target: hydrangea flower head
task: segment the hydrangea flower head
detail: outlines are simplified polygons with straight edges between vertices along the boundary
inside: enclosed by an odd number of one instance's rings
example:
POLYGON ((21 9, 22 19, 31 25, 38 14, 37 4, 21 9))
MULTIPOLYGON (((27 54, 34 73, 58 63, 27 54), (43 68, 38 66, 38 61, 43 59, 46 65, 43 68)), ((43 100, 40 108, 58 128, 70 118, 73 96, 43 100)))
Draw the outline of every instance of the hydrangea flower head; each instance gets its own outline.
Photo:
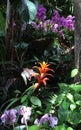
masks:
POLYGON ((50 125, 52 128, 58 124, 58 118, 57 117, 53 117, 50 113, 49 120, 50 125))
POLYGON ((30 120, 31 111, 31 107, 21 106, 22 107, 18 110, 18 114, 21 115, 22 115, 21 122, 23 124, 28 120, 30 120))
POLYGON ((4 124, 8 124, 11 125, 16 122, 16 116, 17 110, 13 109, 9 110, 8 110, 4 112, 4 113, 1 117, 1 119, 4 124))
POLYGON ((36 124, 40 123, 42 125, 46 123, 47 122, 48 122, 50 127, 53 128, 58 124, 58 118, 56 117, 54 117, 50 114, 46 114, 44 115, 39 119, 41 120, 36 119, 34 122, 34 124, 38 125, 36 124))

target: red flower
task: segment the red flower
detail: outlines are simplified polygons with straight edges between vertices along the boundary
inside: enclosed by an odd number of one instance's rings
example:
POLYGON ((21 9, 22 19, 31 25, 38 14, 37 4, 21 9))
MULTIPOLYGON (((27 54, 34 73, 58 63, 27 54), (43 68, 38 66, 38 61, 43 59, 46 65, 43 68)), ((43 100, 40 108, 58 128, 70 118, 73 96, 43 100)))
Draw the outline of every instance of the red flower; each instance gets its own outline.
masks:
POLYGON ((46 76, 52 76, 54 75, 47 73, 50 71, 54 72, 53 69, 51 69, 49 68, 50 64, 44 62, 40 63, 39 61, 39 65, 41 66, 37 67, 39 66, 35 66, 35 69, 36 67, 39 71, 39 73, 40 74, 36 75, 37 81, 38 82, 34 84, 35 89, 36 88, 40 87, 41 84, 44 84, 46 87, 46 81, 50 79, 46 76))

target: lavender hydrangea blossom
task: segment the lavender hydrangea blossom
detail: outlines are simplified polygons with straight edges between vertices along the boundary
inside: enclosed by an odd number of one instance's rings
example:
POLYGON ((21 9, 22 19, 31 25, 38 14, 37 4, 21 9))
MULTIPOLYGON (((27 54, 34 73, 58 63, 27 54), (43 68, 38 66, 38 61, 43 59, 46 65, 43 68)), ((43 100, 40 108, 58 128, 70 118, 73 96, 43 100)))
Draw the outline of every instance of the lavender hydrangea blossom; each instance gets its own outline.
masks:
POLYGON ((58 123, 58 118, 56 117, 54 117, 50 114, 46 114, 39 119, 41 120, 36 119, 34 122, 35 125, 39 124, 39 123, 43 125, 44 124, 47 122, 49 122, 49 126, 52 128, 54 128, 58 123))
POLYGON ((31 111, 31 107, 21 106, 22 107, 18 110, 18 114, 21 115, 22 115, 21 122, 23 124, 25 124, 26 121, 30 120, 31 111))
POLYGON ((52 117, 51 113, 49 116, 49 121, 50 125, 48 125, 52 127, 52 128, 57 125, 58 121, 57 117, 52 117))
POLYGON ((16 122, 16 116, 17 110, 13 109, 5 111, 3 115, 1 117, 2 123, 11 125, 16 122))

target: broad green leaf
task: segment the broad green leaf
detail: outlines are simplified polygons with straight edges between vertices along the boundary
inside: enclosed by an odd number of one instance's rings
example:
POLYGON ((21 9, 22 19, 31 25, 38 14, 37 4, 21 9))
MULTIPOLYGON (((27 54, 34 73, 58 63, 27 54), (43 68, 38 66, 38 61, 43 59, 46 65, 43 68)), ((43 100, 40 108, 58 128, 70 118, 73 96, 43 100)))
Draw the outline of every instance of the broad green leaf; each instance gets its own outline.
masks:
POLYGON ((65 94, 59 94, 57 98, 56 99, 56 103, 60 105, 65 97, 65 94))
POLYGON ((26 126, 24 125, 20 125, 22 126, 18 126, 13 129, 15 130, 26 130, 26 126))
POLYGON ((37 106, 41 107, 41 103, 40 99, 35 96, 34 96, 30 97, 30 99, 31 103, 37 106))
POLYGON ((74 103, 74 99, 72 94, 71 93, 67 93, 66 97, 73 103, 74 103))
POLYGON ((74 90, 76 92, 80 92, 81 90, 81 84, 75 85, 77 84, 71 84, 73 85, 69 85, 70 89, 74 90))
POLYGON ((76 104, 70 104, 70 108, 73 112, 74 109, 76 109, 76 104))
MULTIPOLYGON (((29 0, 23 0, 23 1, 25 5, 25 9, 24 14, 26 11, 27 18, 29 14, 29 23, 30 21, 31 23, 32 19, 33 21, 36 15, 37 8, 35 4, 29 0)), ((25 21, 28 21, 26 18, 25 17, 25 21)), ((25 14, 24 16, 26 17, 25 14)))
POLYGON ((62 103, 63 110, 64 108, 65 110, 69 108, 69 103, 68 102, 64 100, 62 103))
POLYGON ((67 90, 68 88, 68 84, 64 83, 60 83, 58 84, 61 90, 67 90))
POLYGON ((67 109, 65 109, 61 106, 63 105, 60 105, 58 111, 58 115, 59 121, 61 124, 66 121, 68 121, 69 115, 71 110, 67 109))
POLYGON ((72 124, 72 125, 76 125, 80 123, 81 119, 81 115, 79 109, 77 111, 75 110, 70 112, 68 120, 68 122, 72 124))
POLYGON ((76 104, 80 106, 81 106, 81 101, 79 100, 75 102, 77 103, 76 104))
POLYGON ((73 128, 69 127, 68 126, 67 130, 73 130, 73 128))
POLYGON ((21 99, 21 103, 25 102, 26 101, 28 96, 26 95, 24 95, 21 99))
POLYGON ((39 130, 40 126, 36 125, 31 125, 33 126, 30 126, 28 130, 39 130))
POLYGON ((73 69, 71 72, 71 78, 75 77, 78 73, 78 69, 73 69))
POLYGON ((56 130, 66 130, 64 123, 63 125, 56 126, 55 129, 56 130))

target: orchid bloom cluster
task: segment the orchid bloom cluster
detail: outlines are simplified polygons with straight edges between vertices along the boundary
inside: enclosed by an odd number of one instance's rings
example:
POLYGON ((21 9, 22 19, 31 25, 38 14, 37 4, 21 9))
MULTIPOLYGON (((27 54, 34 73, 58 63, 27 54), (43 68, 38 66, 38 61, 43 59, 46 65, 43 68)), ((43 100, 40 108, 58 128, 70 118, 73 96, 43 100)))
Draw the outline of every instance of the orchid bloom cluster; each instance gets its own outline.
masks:
POLYGON ((54 76, 48 72, 54 72, 53 69, 49 68, 50 64, 49 64, 44 61, 42 62, 43 63, 39 62, 39 66, 35 66, 32 68, 36 68, 38 70, 37 74, 33 69, 24 68, 22 73, 21 74, 21 75, 24 80, 26 86, 27 84, 27 80, 31 81, 31 78, 34 77, 35 77, 37 81, 36 82, 35 84, 34 82, 34 87, 35 89, 38 88, 43 84, 46 86, 46 81, 49 80, 48 76, 54 76))
POLYGON ((47 19, 46 16, 46 9, 43 5, 39 5, 38 8, 36 16, 36 21, 34 21, 31 23, 33 27, 34 28, 39 31, 42 30, 44 32, 51 32, 60 34, 63 38, 64 37, 63 30, 64 28, 70 30, 70 31, 74 31, 75 27, 74 26, 75 20, 74 19, 75 17, 71 15, 67 16, 66 19, 63 15, 62 18, 57 10, 53 10, 53 14, 51 19, 47 19))
POLYGON ((1 120, 3 124, 7 124, 12 125, 17 122, 17 115, 20 116, 21 115, 22 116, 21 121, 22 124, 25 124, 29 119, 30 121, 31 111, 31 107, 21 106, 21 109, 20 107, 18 111, 15 109, 11 109, 4 112, 4 114, 2 114, 1 119, 1 120))
POLYGON ((53 117, 52 114, 47 114, 43 115, 40 119, 41 120, 37 119, 35 120, 34 123, 35 125, 39 124, 43 125, 47 122, 48 122, 50 127, 53 128, 58 124, 58 118, 57 117, 53 117))

